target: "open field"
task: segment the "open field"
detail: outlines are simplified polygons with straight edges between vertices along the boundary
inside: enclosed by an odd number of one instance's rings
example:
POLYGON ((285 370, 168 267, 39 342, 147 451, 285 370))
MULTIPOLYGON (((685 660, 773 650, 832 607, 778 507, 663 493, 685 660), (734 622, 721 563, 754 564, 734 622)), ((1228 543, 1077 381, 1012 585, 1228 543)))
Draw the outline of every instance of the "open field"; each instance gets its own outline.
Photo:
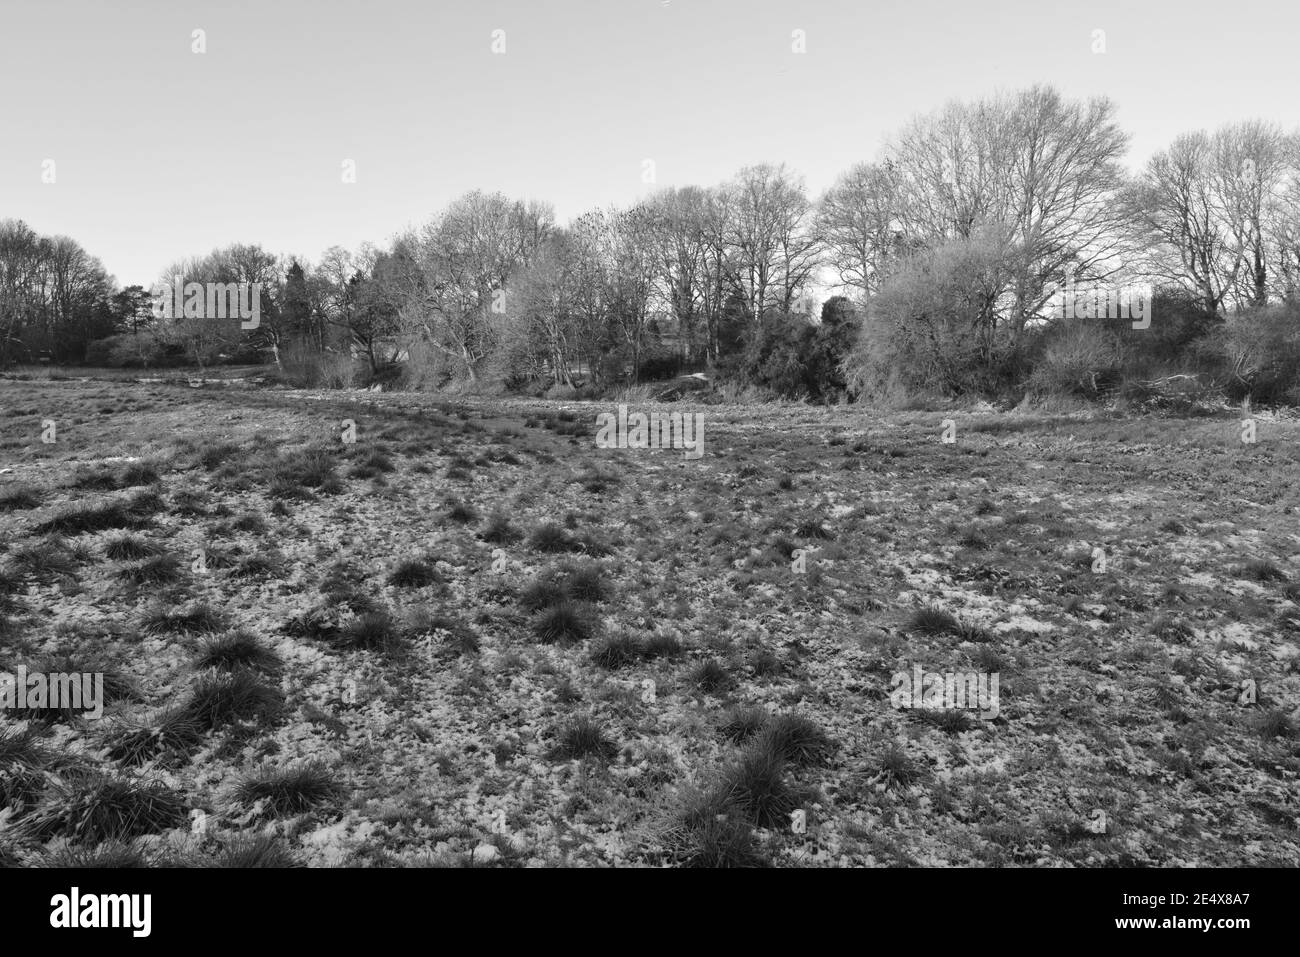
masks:
POLYGON ((433 399, 429 396, 249 391, 101 382, 0 381, 0 668, 102 673, 109 703, 101 719, 57 712, 0 715, 0 860, 26 864, 62 862, 360 865, 1293 865, 1299 858, 1300 687, 1299 423, 1259 417, 1256 443, 1243 443, 1237 418, 1122 420, 780 407, 702 406, 705 454, 596 448, 594 418, 613 404, 433 399), (892 707, 891 676, 914 669, 999 676, 998 712, 892 707), (941 442, 944 418, 954 419, 955 443, 941 442))

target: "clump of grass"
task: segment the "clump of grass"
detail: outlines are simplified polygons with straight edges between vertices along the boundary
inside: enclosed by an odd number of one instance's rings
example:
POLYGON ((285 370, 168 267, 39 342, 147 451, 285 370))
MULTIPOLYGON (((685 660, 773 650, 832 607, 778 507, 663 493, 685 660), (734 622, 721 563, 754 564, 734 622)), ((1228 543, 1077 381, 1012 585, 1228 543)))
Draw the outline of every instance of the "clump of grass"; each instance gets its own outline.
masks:
POLYGON ((294 637, 316 641, 331 642, 337 639, 340 630, 333 616, 325 609, 316 607, 292 618, 283 627, 285 633, 294 637))
POLYGON ((722 802, 733 808, 747 821, 754 826, 768 828, 788 826, 791 812, 802 806, 805 796, 789 785, 786 776, 786 762, 775 749, 768 747, 749 747, 724 769, 719 789, 719 796, 722 802))
POLYGON ((566 600, 540 611, 533 620, 532 629, 536 638, 543 643, 550 644, 568 645, 584 641, 592 637, 594 629, 585 612, 577 606, 566 600))
POLYGON ((723 737, 735 743, 745 743, 761 731, 772 718, 766 709, 760 706, 738 706, 731 709, 724 714, 719 730, 723 737))
POLYGON ((799 766, 811 766, 824 764, 832 751, 832 743, 828 737, 811 719, 800 715, 787 714, 774 717, 763 727, 756 741, 756 746, 772 750, 787 762, 799 766))
POLYGON ((225 627, 225 615, 205 602, 200 601, 181 608, 171 608, 165 605, 157 605, 146 612, 142 620, 143 630, 153 633, 176 632, 191 634, 209 633, 220 631, 225 627))
POLYGON ((384 607, 364 590, 364 586, 359 583, 336 581, 322 584, 321 589, 329 606, 336 608, 344 608, 358 615, 382 611, 384 607))
POLYGON ((1288 739, 1296 737, 1297 731, 1293 722, 1281 708, 1272 708, 1262 712, 1257 720, 1256 728, 1261 737, 1267 740, 1278 739, 1276 738, 1288 739))
POLYGON ((766 647, 760 647, 752 652, 748 657, 747 662, 756 677, 771 677, 781 674, 784 666, 781 658, 773 649, 766 647))
POLYGON ((42 501, 42 497, 36 489, 30 486, 23 485, 9 486, 0 493, 0 513, 23 510, 29 510, 39 507, 42 501))
POLYGON ((778 535, 772 542, 769 549, 770 554, 775 557, 771 560, 789 561, 792 557, 795 551, 800 548, 799 543, 787 536, 783 535, 778 535))
POLYGON ((270 555, 258 555, 254 554, 240 559, 234 563, 230 573, 233 578, 240 579, 258 579, 265 578, 277 572, 280 566, 278 557, 270 555))
POLYGON ((565 583, 551 575, 533 581, 521 592, 518 599, 522 608, 530 614, 567 602, 570 596, 565 583))
POLYGON ((440 583, 442 579, 433 564, 423 559, 409 559, 401 561, 389 576, 388 583, 396 587, 407 588, 418 588, 440 583))
POLYGON ((662 840, 669 862, 681 867, 696 868, 755 868, 768 866, 768 861, 754 840, 752 827, 741 815, 715 795, 696 792, 686 798, 684 808, 663 834, 662 840))
POLYGON ((83 465, 77 468, 67 482, 67 487, 85 491, 93 491, 114 490, 119 488, 116 470, 107 466, 93 467, 83 465))
POLYGON ((447 516, 450 520, 462 524, 468 524, 477 520, 479 516, 473 506, 460 500, 455 500, 448 503, 447 516))
POLYGON ((675 635, 668 633, 655 633, 644 640, 641 645, 641 653, 643 658, 650 659, 676 657, 684 653, 685 649, 681 642, 675 635))
POLYGON ((233 519, 230 524, 234 530, 255 534, 262 534, 268 530, 268 525, 264 516, 257 512, 245 511, 233 519))
POLYGON ((274 464, 270 471, 269 477, 272 494, 278 489, 282 495, 288 495, 295 491, 319 488, 329 479, 335 477, 333 456, 321 449, 308 449, 290 458, 281 460, 274 464))
POLYGON ((494 512, 477 535, 481 540, 494 544, 510 544, 518 541, 523 537, 522 533, 512 524, 507 516, 500 512, 494 512))
POLYGON ((156 556, 160 553, 160 548, 141 536, 127 532, 122 532, 111 536, 105 541, 104 551, 107 558, 120 561, 135 561, 156 556))
POLYGON ((833 540, 834 535, 817 520, 807 520, 796 526, 795 535, 802 540, 833 540))
POLYGON ((226 442, 206 442, 199 450, 196 457, 199 464, 208 471, 213 471, 225 463, 243 455, 240 446, 234 443, 226 442))
POLYGON ((600 667, 612 670, 632 664, 642 655, 641 643, 633 636, 624 632, 620 632, 608 636, 597 644, 591 655, 592 661, 600 667))
POLYGON ((136 585, 164 584, 177 582, 185 576, 185 569, 181 562, 172 554, 159 554, 138 563, 130 565, 118 570, 118 578, 136 585))
POLYGON ((202 738, 202 732, 185 724, 178 709, 166 713, 156 726, 130 726, 119 729, 106 739, 106 751, 109 759, 129 767, 137 766, 166 753, 181 758, 202 738))
POLYGON ((599 565, 592 563, 572 567, 566 570, 564 579, 567 592, 574 599, 594 603, 600 602, 608 598, 609 590, 602 577, 603 572, 599 565))
POLYGON ((267 494, 272 498, 277 500, 276 504, 280 505, 285 501, 306 501, 312 497, 311 490, 291 476, 277 475, 272 478, 267 487, 267 494))
POLYGON ((119 499, 98 505, 74 505, 66 508, 57 515, 39 524, 33 529, 33 533, 40 535, 52 533, 74 535, 117 529, 136 529, 147 525, 151 517, 164 507, 160 496, 152 492, 142 492, 125 499, 119 499))
POLYGON ((916 610, 909 620, 908 625, 909 629, 923 635, 936 636, 947 634, 956 635, 960 633, 960 623, 954 615, 947 611, 932 605, 927 605, 916 610))
POLYGON ((178 729, 191 729, 200 734, 218 730, 237 722, 269 719, 278 715, 283 707, 283 696, 279 688, 269 683, 254 670, 243 668, 228 670, 207 670, 198 675, 180 709, 168 716, 171 727, 178 729))
POLYGON ((930 724, 943 733, 954 736, 968 731, 971 726, 971 720, 968 713, 964 710, 952 708, 919 708, 913 710, 913 714, 923 721, 930 724))
POLYGON ((445 636, 443 640, 443 647, 459 655, 477 655, 481 649, 481 643, 477 634, 467 626, 446 616, 437 616, 434 625, 435 632, 442 632, 445 636))
POLYGON ((141 460, 124 465, 116 476, 117 487, 121 489, 142 486, 151 485, 159 481, 160 477, 159 467, 157 463, 149 460, 141 460))
POLYGON ((212 862, 213 866, 220 868, 299 868, 305 866, 300 858, 293 854, 278 838, 266 836, 241 836, 225 846, 212 862))
POLYGON ((543 523, 534 529, 528 540, 530 547, 537 551, 545 553, 559 553, 575 550, 576 544, 566 529, 556 523, 543 523))
POLYGON ((617 747, 605 734, 598 724, 588 716, 583 715, 576 718, 556 730, 556 743, 551 752, 552 760, 570 760, 589 757, 601 760, 610 760, 617 752, 617 747))
POLYGON ((350 473, 354 478, 372 478, 382 474, 387 474, 395 471, 396 467, 390 455, 382 449, 372 449, 361 457, 353 467, 350 473))
POLYGON ((444 614, 433 614, 426 609, 418 607, 409 611, 406 616, 406 630, 411 635, 442 635, 443 648, 458 655, 473 655, 479 653, 481 646, 480 639, 473 629, 462 621, 450 615, 444 614))
POLYGON ((229 671, 245 668, 269 674, 278 674, 283 664, 281 657, 271 649, 267 647, 252 633, 243 629, 237 629, 218 637, 207 640, 201 646, 193 662, 194 667, 199 670, 210 669, 229 671))
POLYGON ((597 469, 590 468, 572 480, 581 485, 586 492, 594 494, 599 494, 618 481, 617 477, 597 469))
POLYGON ((90 847, 71 845, 63 845, 49 852, 41 863, 44 867, 87 869, 139 869, 153 867, 154 863, 136 842, 113 840, 90 847))
POLYGON ((124 504, 127 512, 141 522, 146 522, 150 517, 166 510, 166 503, 160 494, 154 490, 142 490, 134 493, 125 499, 124 504))
POLYGON ((236 666, 229 670, 210 669, 199 674, 181 703, 162 714, 155 725, 122 730, 108 741, 108 758, 129 765, 136 765, 164 753, 183 756, 199 743, 205 734, 223 729, 240 722, 259 722, 272 720, 282 712, 283 696, 278 688, 264 681, 260 675, 249 668, 236 666))
POLYGON ((959 621, 956 636, 962 641, 980 644, 990 643, 993 639, 993 634, 988 630, 971 622, 959 621))
POLYGON ((12 568, 32 580, 44 582, 71 576, 77 568, 77 562, 73 553, 61 539, 53 538, 18 548, 10 554, 9 558, 12 568))
MULTIPOLYGON (((29 672, 38 672, 50 676, 63 674, 73 676, 94 675, 103 699, 96 703, 101 706, 139 697, 133 680, 110 663, 95 657, 87 657, 82 653, 46 656, 28 665, 29 672)), ((35 706, 29 701, 27 708, 13 711, 13 717, 46 723, 65 723, 94 709, 91 703, 83 698, 81 707, 74 707, 66 701, 56 707, 51 704, 35 706)), ((84 689, 78 676, 76 683, 84 689)), ((92 684, 91 694, 95 690, 92 684)))
MULTIPOLYGON (((22 575, 16 570, 5 567, 0 567, 0 614, 15 612, 24 606, 22 601, 17 594, 25 589, 25 581, 22 575)), ((0 618, 0 636, 4 635, 6 619, 0 618)))
POLYGON ((1175 644, 1188 644, 1194 637, 1194 633, 1190 626, 1184 622, 1161 614, 1152 624, 1152 632, 1154 637, 1165 642, 1175 644))
POLYGON ((95 774, 53 784, 51 797, 20 823, 19 829, 25 836, 43 842, 60 835, 75 843, 99 843, 116 840, 128 840, 148 834, 154 834, 183 825, 188 820, 188 808, 179 794, 164 785, 145 781, 95 774))
POLYGON ((390 651, 396 649, 401 643, 404 637, 398 624, 388 612, 382 610, 365 612, 349 622, 340 632, 337 641, 347 647, 379 651, 390 651))
POLYGON ((1240 577, 1263 583, 1277 581, 1286 581, 1287 577, 1284 571, 1271 561, 1263 559, 1252 559, 1237 567, 1236 572, 1240 577))
POLYGON ((48 783, 48 772, 58 769, 62 762, 58 755, 39 740, 39 729, 29 724, 26 728, 0 729, 0 808, 12 808, 17 818, 33 805, 48 783))
POLYGON ((180 516, 191 517, 206 514, 205 506, 211 498, 207 493, 196 489, 185 488, 177 491, 173 494, 171 507, 173 513, 180 516))
POLYGON ((319 764, 309 763, 297 767, 285 768, 265 766, 246 776, 236 785, 233 796, 236 802, 246 807, 262 802, 265 811, 274 816, 283 816, 303 813, 333 802, 342 797, 344 790, 327 768, 319 764))
POLYGON ((586 530, 576 536, 573 540, 572 550, 579 552, 594 558, 600 558, 612 554, 613 550, 612 546, 604 541, 594 532, 586 530))
POLYGON ((733 681, 732 677, 723 664, 714 658, 708 658, 696 665, 689 673, 688 680, 702 691, 709 693, 720 691, 730 687, 733 681))
POLYGON ((891 743, 882 753, 876 764, 875 768, 886 784, 907 787, 919 781, 923 776, 923 771, 898 743, 891 743))

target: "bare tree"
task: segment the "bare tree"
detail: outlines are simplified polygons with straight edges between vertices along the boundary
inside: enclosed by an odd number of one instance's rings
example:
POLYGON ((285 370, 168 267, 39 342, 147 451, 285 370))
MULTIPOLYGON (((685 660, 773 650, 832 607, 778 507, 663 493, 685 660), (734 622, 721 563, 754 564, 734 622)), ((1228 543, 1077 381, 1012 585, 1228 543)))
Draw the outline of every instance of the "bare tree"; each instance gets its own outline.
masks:
POLYGON ((1105 277, 1118 270, 1126 236, 1119 197, 1124 181, 1120 162, 1129 140, 1115 121, 1115 108, 1109 100, 1067 101, 1052 87, 1037 87, 972 103, 952 103, 936 113, 915 119, 885 151, 890 186, 896 199, 894 213, 906 245, 912 248, 932 248, 950 240, 968 238, 984 226, 1006 226, 1006 249, 1014 267, 1006 271, 1006 302, 998 309, 1015 337, 1040 313, 1056 282, 1068 274, 1080 279, 1105 277))
POLYGON ((743 296, 751 316, 757 321, 768 307, 789 312, 819 264, 820 245, 813 227, 813 207, 806 195, 802 179, 791 173, 784 165, 761 164, 743 169, 729 186, 731 210, 726 238, 730 254, 727 264, 730 282, 743 296))
POLYGON ((418 265, 424 276, 417 282, 408 283, 409 298, 402 313, 407 321, 419 327, 432 346, 457 361, 460 371, 474 383, 478 364, 492 351, 492 323, 488 317, 495 301, 504 294, 512 272, 528 263, 552 228, 553 214, 545 205, 510 200, 498 193, 486 194, 476 190, 458 199, 425 227, 418 240, 418 265))
POLYGON ((817 212, 817 229, 826 248, 827 263, 834 268, 842 285, 859 293, 864 299, 877 291, 887 272, 889 261, 901 252, 902 230, 898 214, 899 201, 892 166, 885 164, 862 163, 850 168, 821 198, 817 212))
POLYGON ((1265 303, 1271 294, 1285 294, 1290 259, 1287 252, 1295 215, 1291 201, 1299 174, 1296 139, 1267 124, 1253 121, 1224 127, 1213 134, 1197 132, 1180 135, 1169 148, 1153 156, 1129 193, 1129 207, 1146 240, 1146 266, 1154 276, 1192 291, 1209 313, 1265 303))

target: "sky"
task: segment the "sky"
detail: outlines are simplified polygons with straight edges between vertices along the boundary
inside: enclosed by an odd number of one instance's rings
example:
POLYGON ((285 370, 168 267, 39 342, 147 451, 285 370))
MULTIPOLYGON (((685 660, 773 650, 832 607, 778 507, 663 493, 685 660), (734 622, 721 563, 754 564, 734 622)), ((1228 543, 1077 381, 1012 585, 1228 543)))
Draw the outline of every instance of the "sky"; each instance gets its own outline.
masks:
POLYGON ((1071 97, 1110 96, 1133 139, 1128 161, 1135 168, 1181 133, 1254 117, 1300 129, 1300 5, 1291 0, 1090 0, 799 0, 0 0, 0 219, 19 218, 44 235, 71 235, 124 284, 154 284, 170 263, 239 241, 315 261, 327 247, 383 243, 473 188, 551 202, 562 222, 594 207, 629 204, 656 187, 723 182, 746 164, 783 161, 801 174, 815 197, 854 163, 872 159, 885 139, 913 116, 957 100, 1049 82, 1071 97), (354 163, 355 182, 344 182, 346 161, 354 163))

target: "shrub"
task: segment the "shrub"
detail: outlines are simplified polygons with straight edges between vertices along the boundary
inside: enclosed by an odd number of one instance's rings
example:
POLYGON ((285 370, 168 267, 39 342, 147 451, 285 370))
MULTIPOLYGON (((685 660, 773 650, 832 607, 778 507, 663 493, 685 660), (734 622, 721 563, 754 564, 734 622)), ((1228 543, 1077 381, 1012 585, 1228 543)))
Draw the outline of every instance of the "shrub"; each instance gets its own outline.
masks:
POLYGON ((1201 352, 1217 361, 1228 398, 1237 401, 1247 398, 1262 404, 1300 404, 1300 306, 1292 304, 1267 306, 1228 316, 1221 324, 1207 333, 1200 343, 1201 352))

